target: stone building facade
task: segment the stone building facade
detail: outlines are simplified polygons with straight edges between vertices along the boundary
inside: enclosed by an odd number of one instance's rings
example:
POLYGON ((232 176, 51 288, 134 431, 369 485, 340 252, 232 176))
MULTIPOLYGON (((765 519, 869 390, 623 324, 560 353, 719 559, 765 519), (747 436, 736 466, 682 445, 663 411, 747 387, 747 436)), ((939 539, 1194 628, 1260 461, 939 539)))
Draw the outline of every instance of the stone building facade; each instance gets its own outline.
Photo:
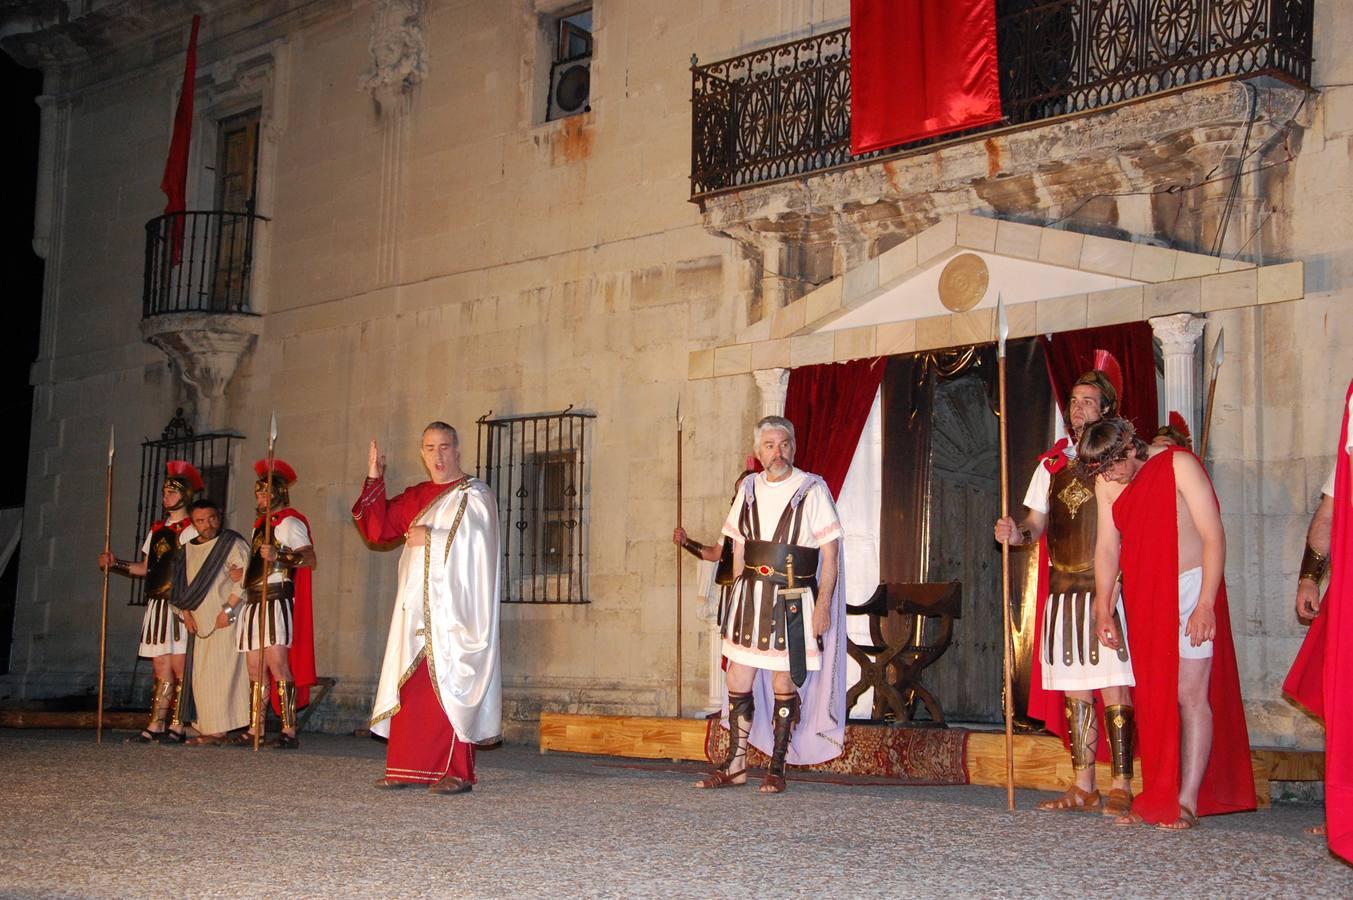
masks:
MULTIPOLYGON (((389 615, 396 554, 368 551, 348 519, 373 437, 389 450, 391 483, 421 480, 415 442, 423 423, 440 418, 461 426, 468 468, 475 465, 475 421, 484 415, 589 409, 587 604, 507 604, 503 610, 505 700, 513 735, 527 735, 539 709, 642 714, 674 710, 675 406, 685 420, 685 521, 707 534, 726 511, 728 472, 747 450, 751 426, 793 365, 992 339, 990 319, 907 314, 869 328, 828 328, 908 275, 961 248, 1118 278, 1123 284, 1023 310, 1025 333, 1184 314, 1175 388, 1198 396, 1202 346, 1223 326, 1228 335, 1210 454, 1230 536, 1229 577, 1243 681, 1256 743, 1318 744, 1319 731, 1280 699, 1277 688, 1302 636, 1291 603, 1305 525, 1333 456, 1339 403, 1353 370, 1353 216, 1346 214, 1353 184, 1353 9, 1314 0, 1314 65, 1308 86, 1266 77, 1224 80, 796 178, 714 192, 691 204, 691 54, 711 61, 845 26, 848 0, 595 1, 592 5, 588 110, 549 120, 547 101, 558 21, 582 7, 554 0, 229 1, 203 16, 189 209, 211 209, 219 197, 221 123, 257 111, 256 194, 249 316, 206 314, 165 325, 140 310, 147 222, 161 214, 160 176, 173 118, 191 7, 173 0, 126 0, 11 26, 0 47, 45 74, 36 245, 47 262, 14 661, 4 692, 31 698, 83 691, 93 682, 105 435, 156 436, 178 405, 190 409, 199 428, 240 432, 229 515, 238 529, 250 516, 245 479, 276 410, 280 454, 301 473, 292 498, 314 526, 317 660, 339 685, 320 718, 333 729, 360 725, 373 692, 389 615)), ((127 439, 116 463, 115 550, 132 550, 138 449, 127 439)), ((687 606, 684 709, 698 709, 707 695, 708 628, 687 606)), ((127 688, 140 611, 115 603, 110 614, 111 684, 127 688)))

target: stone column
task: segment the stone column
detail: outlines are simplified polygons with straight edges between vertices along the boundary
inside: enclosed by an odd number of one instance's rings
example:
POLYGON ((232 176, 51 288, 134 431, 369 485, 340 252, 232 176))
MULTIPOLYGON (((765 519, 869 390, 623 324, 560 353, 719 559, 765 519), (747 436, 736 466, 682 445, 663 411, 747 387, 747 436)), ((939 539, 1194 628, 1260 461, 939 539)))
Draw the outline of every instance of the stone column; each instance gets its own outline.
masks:
POLYGON ((1183 416, 1196 442, 1201 436, 1198 429, 1198 414, 1196 397, 1197 343, 1205 328, 1206 318, 1192 313, 1181 313, 1149 319, 1154 335, 1160 342, 1164 359, 1165 411, 1177 411, 1183 416))
POLYGON ((774 368, 770 369, 755 370, 753 374, 761 395, 761 403, 760 418, 771 415, 783 416, 786 402, 789 368, 774 368))

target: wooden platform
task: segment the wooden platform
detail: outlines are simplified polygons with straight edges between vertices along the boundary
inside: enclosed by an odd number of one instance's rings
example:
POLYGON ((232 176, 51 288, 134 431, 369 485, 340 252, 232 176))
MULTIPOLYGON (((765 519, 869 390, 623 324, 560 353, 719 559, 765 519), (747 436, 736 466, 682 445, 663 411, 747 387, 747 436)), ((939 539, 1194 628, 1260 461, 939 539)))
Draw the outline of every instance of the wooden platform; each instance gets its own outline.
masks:
MULTIPOLYGON (((599 716, 542 712, 540 723, 540 750, 636 758, 704 761, 706 719, 599 716)), ((1053 791, 1062 789, 1072 778, 1071 760, 1058 738, 1045 735, 1018 734, 1014 739, 1016 787, 1053 791)), ((1324 753, 1255 747, 1251 752, 1260 807, 1268 805, 1270 780, 1311 781, 1323 779, 1324 753)), ((967 762, 971 784, 1001 787, 1005 782, 1004 733, 973 731, 969 736, 967 762)), ((1105 784, 1110 776, 1107 765, 1100 764, 1098 777, 1105 784)), ((1141 787, 1137 778, 1133 788, 1141 787)))
MULTIPOLYGON (((96 728, 96 711, 60 711, 0 709, 0 728, 92 729, 96 728)), ((112 729, 138 731, 146 725, 148 710, 136 711, 104 711, 103 726, 105 730, 112 729)))

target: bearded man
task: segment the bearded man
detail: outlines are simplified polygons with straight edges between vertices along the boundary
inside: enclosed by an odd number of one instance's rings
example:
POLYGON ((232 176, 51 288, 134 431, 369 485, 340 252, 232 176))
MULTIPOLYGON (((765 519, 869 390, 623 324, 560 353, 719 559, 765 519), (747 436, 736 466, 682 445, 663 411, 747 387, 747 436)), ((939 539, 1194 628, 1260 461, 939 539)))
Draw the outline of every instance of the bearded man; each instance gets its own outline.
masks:
POLYGON ((718 769, 694 785, 705 790, 746 785, 748 744, 770 755, 770 765, 759 789, 763 794, 785 791, 785 764, 817 764, 838 756, 843 750, 845 719, 845 612, 840 567, 841 524, 827 485, 819 476, 793 468, 796 441, 793 424, 780 416, 766 416, 754 428, 754 449, 764 471, 744 478, 722 530, 733 541, 732 570, 737 575, 721 620, 723 655, 728 659, 726 727, 730 730, 728 754, 718 769))
MULTIPOLYGON (((1065 739, 1071 755, 1075 780, 1061 796, 1038 803, 1038 810, 1061 812, 1099 812, 1116 817, 1128 813, 1132 802, 1134 710, 1130 691, 1135 679, 1126 641, 1112 652, 1101 647, 1092 634, 1089 614, 1095 586, 1094 553, 1097 521, 1093 491, 1080 469, 1075 442, 1088 426, 1118 412, 1121 377, 1113 378, 1100 367, 1083 374, 1073 386, 1067 407, 1071 438, 1062 438, 1039 460, 1024 500, 1029 512, 1018 526, 1010 516, 996 521, 995 540, 1015 546, 1030 546, 1039 541, 1042 549, 1029 703, 1030 716, 1044 720, 1047 728, 1065 739), (1108 744, 1112 781, 1106 798, 1096 788, 1095 760, 1103 758, 1101 733, 1108 744), (1103 706, 1102 731, 1094 703, 1098 692, 1103 706)), ((1101 350, 1097 364, 1116 374, 1117 362, 1101 350)), ((1118 623, 1123 624, 1121 600, 1114 605, 1118 623)))

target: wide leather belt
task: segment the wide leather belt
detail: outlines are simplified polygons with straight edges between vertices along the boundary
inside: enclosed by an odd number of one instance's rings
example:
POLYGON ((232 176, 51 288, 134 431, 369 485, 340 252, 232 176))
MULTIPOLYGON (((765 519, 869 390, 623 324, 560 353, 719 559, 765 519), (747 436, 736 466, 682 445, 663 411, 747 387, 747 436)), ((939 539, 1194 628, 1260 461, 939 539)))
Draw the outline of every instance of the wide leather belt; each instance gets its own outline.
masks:
POLYGON ((819 549, 796 545, 755 540, 747 540, 745 544, 743 577, 781 586, 788 585, 786 561, 793 557, 794 587, 805 586, 816 590, 816 577, 819 555, 819 549))
MULTIPOLYGON (((290 582, 272 583, 267 585, 267 600, 288 600, 294 598, 294 585, 290 582)), ((262 588, 251 587, 247 589, 246 602, 253 603, 259 603, 263 598, 263 592, 262 588)))

